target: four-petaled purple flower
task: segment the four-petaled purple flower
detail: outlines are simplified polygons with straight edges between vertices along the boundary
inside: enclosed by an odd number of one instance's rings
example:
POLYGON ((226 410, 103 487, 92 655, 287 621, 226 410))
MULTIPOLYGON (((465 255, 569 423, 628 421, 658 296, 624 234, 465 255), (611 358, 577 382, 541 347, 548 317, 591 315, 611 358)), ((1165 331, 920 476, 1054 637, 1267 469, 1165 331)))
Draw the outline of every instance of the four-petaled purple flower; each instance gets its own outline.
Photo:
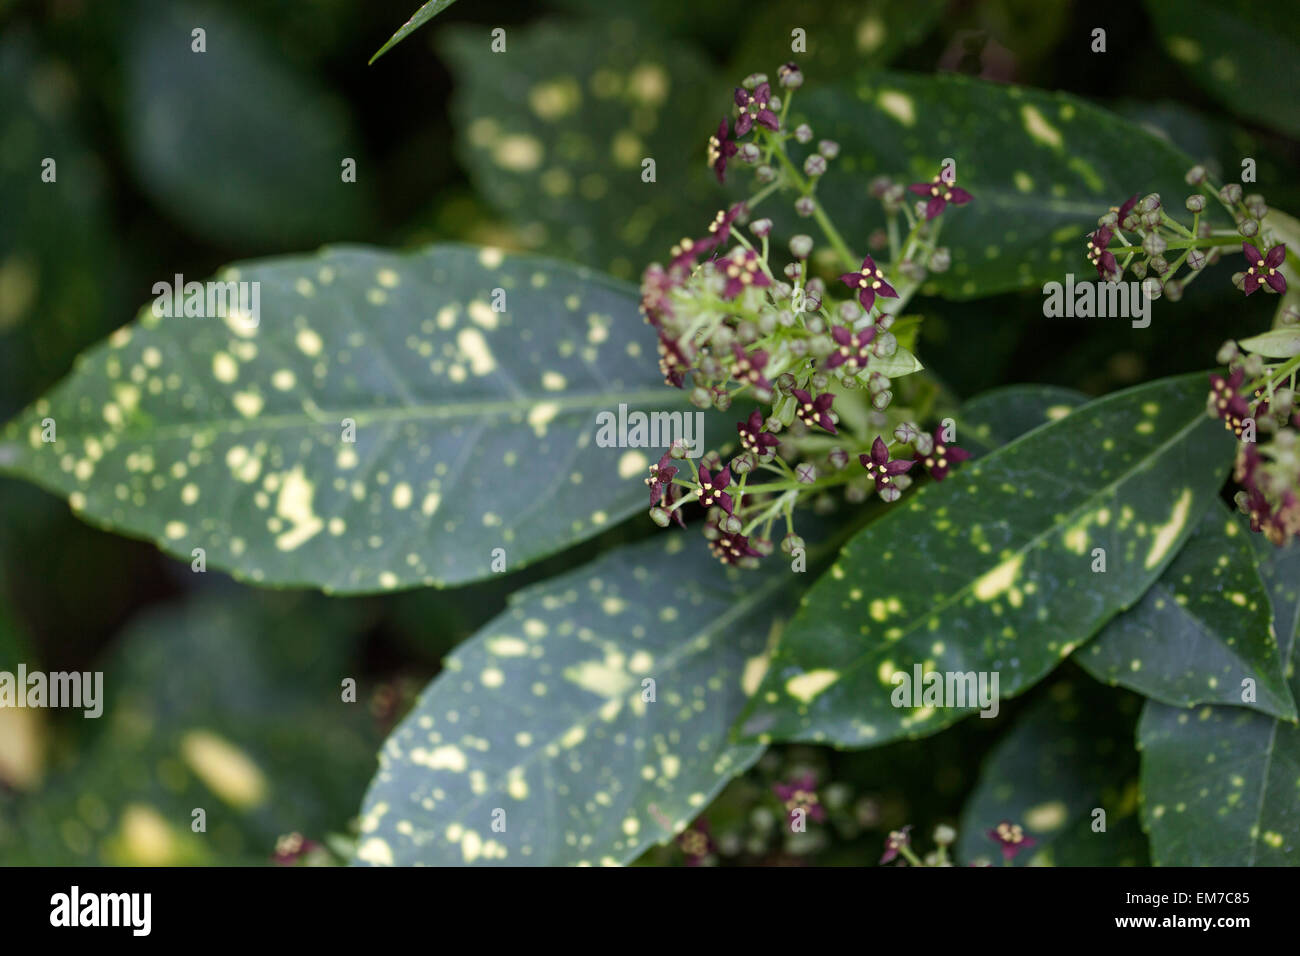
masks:
POLYGON ((1002 821, 993 829, 987 832, 988 837, 1000 844, 1004 860, 1010 860, 1023 850, 1031 848, 1036 845, 1036 840, 1026 835, 1021 827, 1008 821, 1002 821))
POLYGON ((801 809, 816 822, 823 822, 826 818, 826 811, 820 803, 816 790, 816 777, 811 773, 806 773, 785 783, 778 783, 773 786, 774 793, 784 804, 789 814, 801 809))
POLYGON ((796 414, 803 423, 810 427, 820 427, 832 434, 837 434, 834 422, 829 413, 834 397, 832 393, 826 391, 814 399, 808 391, 796 388, 791 390, 791 395, 797 400, 796 414))
POLYGON ((686 858, 687 866, 699 866, 715 849, 707 819, 701 818, 690 827, 685 830, 678 836, 676 841, 686 858))
POLYGON ((725 182, 725 171, 728 160, 738 152, 739 147, 729 135, 727 119, 724 117, 720 122, 717 133, 709 138, 707 158, 708 166, 713 169, 720 184, 725 182))
POLYGON ((706 508, 716 505, 728 514, 732 514, 733 504, 731 496, 723 490, 731 484, 731 474, 728 466, 715 473, 711 474, 708 469, 701 467, 699 471, 699 502, 706 508))
POLYGON ((1240 390, 1244 379, 1244 370, 1238 366, 1227 379, 1217 374, 1211 374, 1210 379, 1212 384, 1211 401, 1218 417, 1225 422, 1225 428, 1240 437, 1243 432, 1245 419, 1251 417, 1250 403, 1240 390))
POLYGON ((715 540, 708 542, 711 553, 726 565, 736 565, 745 557, 761 557, 761 553, 750 546, 748 538, 740 533, 729 533, 723 533, 715 540))
POLYGON ((912 184, 907 188, 914 194, 928 198, 925 210, 926 219, 931 220, 943 212, 947 204, 960 206, 970 202, 974 197, 967 191, 955 185, 955 173, 949 165, 929 182, 912 184))
POLYGON ((913 827, 909 824, 898 830, 892 831, 886 840, 885 851, 880 860, 880 864, 888 863, 897 858, 901 849, 910 844, 910 831, 913 827))
POLYGON ((723 299, 733 299, 750 286, 761 287, 771 286, 771 280, 760 268, 761 260, 757 253, 750 249, 737 248, 726 261, 723 271, 726 281, 722 295, 723 299))
POLYGON ((775 434, 762 431, 764 418, 760 410, 754 409, 746 422, 737 422, 737 428, 743 448, 760 458, 770 455, 779 444, 780 440, 775 434))
POLYGON ((645 479, 645 483, 650 489, 650 507, 660 506, 670 511, 680 527, 686 526, 680 509, 674 509, 673 505, 681 494, 681 489, 672 482, 679 468, 672 464, 671 453, 665 452, 658 463, 650 465, 650 477, 645 479))
POLYGON ((947 475, 953 465, 968 460, 971 456, 970 452, 955 445, 945 444, 942 435, 942 429, 937 429, 934 434, 932 452, 927 455, 915 454, 914 459, 922 462, 936 481, 942 481, 947 475))
POLYGON ((876 334, 877 328, 874 324, 854 333, 844 326, 836 326, 830 332, 837 346, 824 361, 824 369, 834 369, 847 363, 854 372, 866 367, 871 356, 870 345, 876 334))
POLYGON ((913 460, 902 459, 890 460, 888 448, 879 435, 873 443, 870 455, 864 453, 859 455, 860 462, 874 481, 877 492, 892 484, 893 477, 907 472, 915 464, 913 460))
POLYGON ((894 288, 885 281, 882 271, 877 267, 871 257, 867 256, 863 261, 861 269, 857 272, 848 272, 841 275, 839 279, 852 289, 857 289, 859 301, 863 308, 870 311, 877 295, 888 298, 899 297, 894 288))
POLYGON ((1266 255, 1262 255, 1257 248, 1250 243, 1243 241, 1242 246, 1244 255, 1248 264, 1243 286, 1246 295, 1250 295, 1259 288, 1261 282, 1267 283, 1275 292, 1282 293, 1286 291, 1287 287, 1285 279, 1278 270, 1285 258, 1286 250, 1284 243, 1271 248, 1266 255))
POLYGON ((733 376, 738 380, 750 383, 757 388, 771 391, 772 383, 763 376, 762 371, 766 366, 769 359, 768 352, 761 350, 756 350, 748 354, 741 346, 733 342, 732 348, 735 361, 732 371, 733 376))
POLYGON ((1120 270, 1113 252, 1108 251, 1107 247, 1113 237, 1113 231, 1108 227, 1102 227, 1087 236, 1087 259, 1096 267, 1099 277, 1104 280, 1109 278, 1120 270))
POLYGON ((756 122, 775 132, 779 130, 779 120, 776 114, 768 108, 771 92, 769 83, 763 82, 751 93, 737 87, 733 98, 740 112, 735 125, 736 136, 745 136, 756 122))

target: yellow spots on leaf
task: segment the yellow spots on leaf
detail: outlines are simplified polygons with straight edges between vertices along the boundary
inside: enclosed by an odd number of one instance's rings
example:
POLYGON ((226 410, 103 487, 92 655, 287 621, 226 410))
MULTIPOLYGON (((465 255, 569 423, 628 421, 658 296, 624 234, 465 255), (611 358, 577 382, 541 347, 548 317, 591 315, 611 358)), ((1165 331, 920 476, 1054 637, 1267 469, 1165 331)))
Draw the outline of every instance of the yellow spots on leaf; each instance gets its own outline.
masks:
POLYGON ((188 530, 187 526, 184 522, 178 521, 170 521, 165 525, 164 534, 169 540, 177 540, 183 538, 186 534, 188 530))
POLYGON ((492 149, 493 160, 502 168, 512 172, 520 173, 529 172, 537 168, 544 159, 544 147, 538 139, 528 134, 510 134, 499 139, 492 149))
POLYGON ((640 822, 634 817, 628 817, 622 821, 622 830, 626 836, 633 837, 640 831, 640 822))
POLYGON ((643 650, 639 650, 633 654, 628 664, 628 669, 632 672, 638 674, 644 674, 650 671, 653 666, 653 657, 647 652, 643 650))
POLYGON ((226 313, 221 317, 224 323, 230 331, 241 338, 248 338, 256 335, 260 320, 247 311, 238 307, 232 306, 227 308, 226 313))
POLYGON ((292 551, 323 530, 324 521, 313 512, 315 485, 306 478, 301 463, 285 475, 277 497, 276 514, 292 526, 276 538, 276 547, 282 551, 292 551))
POLYGON ((389 268, 379 269, 376 275, 376 281, 384 288, 390 289, 397 287, 400 283, 400 275, 394 270, 389 268))
POLYGON ((1282 849, 1284 842, 1283 834, 1273 831, 1266 831, 1262 836, 1263 841, 1271 847, 1275 849, 1282 849))
POLYGON ((817 696, 839 679, 839 671, 827 669, 818 669, 793 677, 786 681, 785 689, 788 694, 806 704, 810 702, 817 696))
POLYGON ((480 680, 484 687, 495 688, 502 686, 504 682, 504 674, 499 668, 485 668, 480 676, 480 680))
POLYGON ((543 402, 535 405, 530 410, 527 417, 528 423, 532 428, 536 436, 540 438, 546 435, 548 425, 555 417, 559 411, 560 406, 553 402, 543 402))
POLYGON ((991 601, 999 595, 1011 591, 1019 573, 1024 555, 1016 555, 1002 562, 1002 563, 976 580, 973 591, 976 598, 983 602, 991 601))
POLYGON ((643 143, 635 133, 629 130, 620 130, 614 136, 611 143, 611 154, 614 161, 619 167, 630 168, 638 166, 645 155, 643 143))
POLYGON ((602 600, 602 609, 606 615, 613 616, 620 614, 626 609, 626 604, 622 599, 611 596, 602 600))
POLYGON ((200 490, 198 486, 192 482, 187 484, 182 488, 181 497, 182 502, 186 505, 192 505, 200 498, 200 490))
POLYGON ((1063 138, 1060 132, 1048 122, 1039 110, 1030 104, 1022 104, 1020 111, 1024 127, 1031 137, 1040 143, 1055 149, 1061 148, 1063 144, 1063 138))
POLYGON ((431 516, 438 510, 442 496, 436 492, 430 492, 425 497, 421 505, 421 512, 426 516, 431 516))
POLYGON ((515 734, 515 741, 518 746, 524 748, 531 746, 533 739, 531 734, 525 731, 522 731, 515 734))
POLYGON ((68 498, 69 507, 75 512, 83 511, 87 502, 86 497, 83 492, 72 492, 68 498))
POLYGON ((304 297, 311 297, 315 295, 315 288, 311 280, 305 277, 300 277, 295 282, 295 291, 300 295, 304 297))
POLYGON ((669 779, 673 779, 677 777, 680 771, 681 763, 680 758, 675 755, 668 754, 661 757, 661 764, 664 776, 669 779))
POLYGON ((251 391, 236 392, 232 397, 232 403, 240 414, 247 418, 255 418, 262 410, 264 406, 264 401, 260 395, 251 391))
POLYGON ((539 181, 542 190, 548 195, 555 197, 567 196, 573 189, 573 178, 566 169, 559 167, 554 167, 547 170, 540 176, 539 181))
POLYGON ((290 369, 280 369, 273 373, 271 380, 272 386, 279 391, 286 392, 292 389, 296 383, 296 376, 290 369))
POLYGON ((516 767, 509 772, 507 780, 507 790, 511 797, 519 801, 523 801, 527 799, 529 793, 529 789, 522 768, 516 767))
POLYGON ((412 502, 413 495, 411 486, 405 482, 399 482, 393 489, 391 499, 393 507, 399 510, 403 510, 409 507, 412 502))
POLYGON ((391 847, 386 841, 378 837, 369 837, 361 843, 356 852, 357 858, 365 862, 375 865, 390 866, 394 865, 394 858, 391 847))
POLYGON ((311 358, 320 354, 323 348, 323 341, 317 333, 309 328, 300 329, 295 338, 295 343, 300 351, 311 358))
POLYGON ((384 290, 376 288, 367 289, 366 297, 367 301, 374 305, 381 305, 387 302, 387 294, 384 290))
POLYGON ((467 306, 467 313, 471 321, 485 329, 495 329, 498 325, 498 314, 491 309, 487 303, 481 300, 474 300, 467 306))
POLYGON ((165 866, 175 862, 180 852, 180 846, 173 829, 167 821, 154 807, 141 804, 129 804, 123 812, 117 841, 125 864, 145 866, 165 866))
POLYGON ((1198 42, 1186 36, 1172 35, 1166 38, 1165 45, 1172 57, 1186 64, 1195 64, 1201 59, 1202 51, 1198 42))
POLYGON ((567 386, 567 380, 564 375, 553 371, 546 371, 542 377, 542 385, 545 390, 550 391, 563 391, 567 386))
POLYGON ((1013 181, 1016 189, 1022 193, 1031 193, 1034 188, 1034 180, 1030 175, 1023 171, 1018 170, 1013 175, 1013 181))
POLYGON ((1067 821, 1067 807, 1062 801, 1051 801, 1028 808, 1024 813, 1024 821, 1027 828, 1031 830, 1045 833, 1057 830, 1067 821))
POLYGON ((916 120, 916 115, 914 103, 911 97, 899 91, 887 89, 882 89, 877 96, 877 103, 881 109, 893 117, 905 127, 910 127, 914 125, 916 120))
POLYGON ((497 527, 502 524, 502 520, 500 516, 493 512, 488 511, 482 517, 482 524, 486 527, 497 527))
POLYGON ((1156 527, 1153 544, 1144 562, 1145 568, 1151 569, 1158 565, 1169 552, 1185 526, 1192 501, 1191 489, 1184 489, 1173 508, 1169 521, 1162 525, 1156 527))
POLYGON ((1231 592, 1225 595, 1231 602, 1244 608, 1248 602, 1246 595, 1240 592, 1231 592))
POLYGON ((647 458, 641 451, 629 450, 621 456, 618 465, 618 475, 624 479, 630 479, 644 472, 648 467, 649 463, 647 458))
POLYGON ((263 804, 267 795, 267 781, 259 767, 243 750, 216 734, 206 730, 188 731, 183 737, 180 746, 182 759, 208 788, 229 806, 247 809, 263 804))
POLYGON ((350 444, 340 448, 336 456, 336 465, 341 470, 349 470, 355 467, 358 463, 358 457, 356 452, 350 444))
POLYGON ((346 530, 346 522, 340 517, 335 516, 330 519, 328 523, 328 530, 330 534, 336 537, 341 536, 346 530))
POLYGON ((663 67, 655 63, 641 63, 634 68, 628 78, 627 92, 642 103, 649 106, 656 106, 664 102, 668 94, 670 86, 669 76, 663 67))
POLYGON ((561 737, 559 741, 560 747, 564 749, 571 749, 581 743, 586 738, 586 731, 585 726, 579 724, 574 726, 561 737))
POLYGON ((162 353, 157 347, 150 346, 145 348, 142 354, 142 360, 145 366, 149 368, 158 368, 162 362, 162 353))
POLYGON ((548 632, 547 625, 542 620, 535 618, 530 618, 524 621, 523 628, 526 635, 533 638, 540 638, 545 636, 548 632))
POLYGON ((590 692, 606 698, 619 696, 626 693, 635 683, 634 678, 625 669, 623 654, 611 653, 602 661, 588 661, 566 668, 564 672, 565 679, 590 692))
POLYGON ((454 326, 457 311, 455 306, 449 305, 440 309, 436 315, 435 321, 439 329, 450 330, 454 326))
POLYGON ((442 745, 430 751, 423 748, 417 748, 412 751, 410 756, 411 762, 436 770, 446 770, 456 773, 463 773, 468 768, 468 759, 461 749, 453 745, 442 745))
POLYGON ((856 46, 859 53, 870 54, 878 50, 885 41, 888 34, 885 24, 877 17, 873 15, 866 18, 858 24, 855 35, 856 46))
POLYGON ((527 642, 519 638, 506 636, 489 639, 485 644, 490 654, 497 657, 518 657, 527 654, 529 647, 527 642))
POLYGON ((1135 426, 1135 430, 1137 433, 1146 435, 1154 432, 1154 426, 1152 422, 1148 421, 1141 421, 1135 426))
POLYGON ((457 337, 457 344, 463 354, 469 359, 471 371, 476 375, 485 375, 493 371, 496 367, 496 362, 482 333, 472 328, 465 328, 460 331, 457 337))

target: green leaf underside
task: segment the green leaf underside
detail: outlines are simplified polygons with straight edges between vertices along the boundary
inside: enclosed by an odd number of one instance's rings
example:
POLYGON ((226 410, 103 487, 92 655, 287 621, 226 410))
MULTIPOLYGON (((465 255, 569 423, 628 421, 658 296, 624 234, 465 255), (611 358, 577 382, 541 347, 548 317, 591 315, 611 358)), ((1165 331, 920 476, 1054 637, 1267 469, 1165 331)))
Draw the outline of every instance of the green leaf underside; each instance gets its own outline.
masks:
POLYGON ((638 275, 650 261, 665 261, 672 245, 685 236, 702 236, 714 214, 729 203, 705 163, 705 145, 731 101, 728 94, 719 95, 715 111, 701 101, 701 92, 716 88, 713 70, 704 56, 685 43, 654 43, 643 26, 621 21, 562 24, 548 23, 511 30, 507 55, 488 53, 489 39, 480 27, 446 30, 439 38, 439 47, 459 81, 451 106, 460 132, 455 148, 481 196, 514 222, 523 241, 550 254, 566 256, 625 278, 638 275), (655 161, 655 182, 643 182, 643 160, 655 161))
POLYGON ((131 22, 122 56, 126 72, 124 121, 127 156, 137 182, 177 221, 208 242, 220 238, 233 244, 270 243, 283 247, 356 237, 366 220, 369 189, 364 157, 347 112, 335 96, 284 65, 280 52, 238 21, 212 8, 171 1, 147 3, 131 22), (354 158, 362 170, 353 183, 343 181, 343 159, 354 158), (205 29, 206 53, 192 52, 191 29, 205 29))
POLYGON ((1182 707, 1211 703, 1252 707, 1274 716, 1295 719, 1296 709, 1284 677, 1268 594, 1256 568, 1249 531, 1223 505, 1210 508, 1178 556, 1137 605, 1110 622, 1094 640, 1074 654, 1075 661, 1101 682, 1128 688, 1165 703, 1182 707), (1255 681, 1256 702, 1242 702, 1244 678, 1255 681))
POLYGON ((1300 353, 1300 329, 1290 328, 1280 328, 1263 334, 1240 340, 1240 346, 1248 351, 1272 358, 1290 358, 1300 353))
POLYGON ((507 610, 456 651, 381 752, 381 768, 366 797, 358 859, 371 863, 557 865, 626 863, 682 830, 729 780, 756 761, 763 746, 731 744, 727 733, 762 674, 768 636, 804 581, 776 554, 757 572, 723 568, 693 534, 670 533, 608 554, 584 568, 520 593, 507 610), (504 832, 491 828, 496 807, 507 812, 504 832), (654 680, 655 701, 643 701, 644 679, 654 680))
MULTIPOLYGON (((1187 710, 1148 700, 1139 727, 1138 739, 1142 755, 1143 822, 1151 839, 1153 861, 1159 865, 1260 866, 1295 865, 1300 846, 1300 726, 1239 707, 1208 706, 1187 710)), ((1256 534, 1251 541, 1258 554, 1260 573, 1271 595, 1276 630, 1292 694, 1300 697, 1300 677, 1296 668, 1297 626, 1300 621, 1300 548, 1294 544, 1280 551, 1256 534)))
POLYGON ((1296 83, 1294 64, 1300 56, 1300 32, 1292 9, 1278 8, 1279 16, 1267 16, 1267 23, 1261 22, 1261 6, 1246 0, 1145 0, 1160 41, 1172 58, 1180 63, 1196 84, 1233 113, 1294 136, 1300 135, 1300 86, 1296 83))
POLYGON ((974 194, 973 202, 945 213, 940 242, 953 251, 950 271, 930 277, 922 290, 961 299, 1038 286, 1074 273, 1079 281, 1096 277, 1084 254, 1085 234, 1095 229, 1098 217, 1136 192, 1181 195, 1187 191, 1182 176, 1191 164, 1178 150, 1145 129, 1075 97, 950 75, 924 76, 882 71, 828 89, 814 83, 796 95, 793 112, 805 114, 817 137, 838 140, 842 149, 817 193, 845 237, 863 236, 885 221, 879 205, 860 185, 878 173, 903 178, 905 183, 926 182, 936 175, 945 157, 956 161, 957 184, 974 194))
POLYGON ((258 585, 314 586, 341 593, 470 582, 491 572, 496 547, 508 571, 588 537, 646 505, 640 477, 660 449, 600 447, 596 439, 599 412, 688 410, 681 392, 664 387, 654 365, 654 333, 639 319, 634 290, 565 264, 460 246, 433 246, 407 255, 343 246, 312 256, 249 262, 225 271, 221 279, 260 283, 261 315, 256 326, 236 313, 222 318, 154 317, 150 311, 84 355, 72 375, 0 434, 0 465, 63 496, 87 522, 149 540, 189 563, 194 548, 205 548, 207 563, 258 585), (57 443, 42 443, 39 423, 48 416, 57 422, 57 443), (344 442, 343 420, 355 421, 355 443, 344 442), (503 290, 506 312, 493 312, 494 290, 503 290))
POLYGON ((893 707, 894 673, 913 674, 914 664, 934 672, 998 672, 1000 696, 1012 697, 1036 682, 1119 611, 1136 601, 1177 552, 1211 501, 1231 460, 1232 440, 1204 414, 1205 376, 1200 374, 1155 382, 1099 399, 926 487, 856 536, 804 598, 799 613, 787 629, 762 687, 741 727, 744 735, 765 740, 805 740, 860 747, 934 733, 979 707, 893 707), (1098 546, 1107 552, 1107 574, 1091 572, 1098 546))
POLYGON ((1001 864, 1000 848, 986 834, 1003 820, 1020 824, 1037 845, 1014 858, 1014 865, 1096 866, 1101 865, 1146 865, 1147 851, 1137 815, 1138 758, 1131 744, 1141 698, 1106 690, 1078 676, 1055 684, 1021 714, 984 761, 979 781, 962 809, 956 858, 966 864, 980 857, 1001 864), (1093 831, 1095 808, 1106 810, 1105 832, 1093 831))
POLYGON ((1073 390, 1054 386, 1032 385, 1011 385, 984 392, 963 404, 956 419, 958 444, 975 454, 982 454, 1000 447, 1037 428, 1064 417, 1073 409, 1087 401, 1087 395, 1073 390))
POLYGON ((400 27, 370 59, 368 63, 373 64, 376 60, 438 14, 450 7, 457 0, 427 0, 412 16, 407 22, 400 27))
POLYGON ((14 799, 11 833, 0 824, 0 858, 10 865, 253 865, 269 863, 279 836, 296 831, 319 842, 330 831, 341 831, 355 809, 380 736, 363 705, 342 701, 338 675, 348 673, 348 632, 358 625, 354 611, 315 595, 240 593, 230 589, 150 612, 128 625, 111 655, 95 666, 103 672, 103 716, 83 721, 74 709, 77 761, 57 764, 41 789, 14 799), (193 808, 205 809, 206 833, 192 832, 193 808))

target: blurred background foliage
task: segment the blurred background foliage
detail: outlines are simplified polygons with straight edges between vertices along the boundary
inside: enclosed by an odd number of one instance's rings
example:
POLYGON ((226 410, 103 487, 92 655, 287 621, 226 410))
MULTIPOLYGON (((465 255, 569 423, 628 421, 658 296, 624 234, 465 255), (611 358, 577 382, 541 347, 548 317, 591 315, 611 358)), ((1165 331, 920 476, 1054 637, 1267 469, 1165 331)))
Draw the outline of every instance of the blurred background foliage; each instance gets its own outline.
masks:
MULTIPOLYGON (((366 61, 413 12, 414 0, 0 0, 0 420, 19 411, 69 370, 77 353, 132 317, 158 280, 209 275, 225 263, 348 241, 400 247, 453 239, 546 251, 629 278, 707 220, 723 199, 704 164, 705 145, 741 77, 788 60, 791 28, 808 31, 802 65, 810 88, 868 64, 922 72, 951 71, 1079 94, 1147 126, 1220 174, 1234 175, 1245 155, 1258 160, 1260 188, 1273 206, 1300 213, 1294 97, 1241 83, 1260 67, 1233 37, 1183 36, 1175 3, 1126 4, 1103 13, 1094 4, 991 0, 844 3, 840 0, 668 0, 653 4, 462 0, 369 67, 366 61), (661 198, 648 202, 609 179, 653 154, 661 198), (1198 69, 1206 45, 1222 40, 1224 65, 1198 69), (488 30, 507 28, 507 53, 487 53, 488 30), (206 29, 207 55, 189 53, 189 30, 206 29), (57 185, 39 182, 44 157, 57 159, 57 185), (356 160, 357 183, 340 185, 342 159, 356 160), (1093 28, 1107 29, 1107 53, 1090 52, 1093 28)), ((316 594, 259 592, 167 560, 150 546, 101 533, 73 519, 64 503, 17 481, 0 480, 0 669, 104 670, 109 702, 99 722, 61 712, 0 710, 0 863, 254 863, 271 861, 278 837, 295 832, 320 843, 348 831, 384 736, 448 651, 504 608, 509 593, 652 531, 638 520, 529 570, 461 589, 337 601, 316 594), (356 677, 358 704, 339 707, 339 674, 356 677), (207 810, 207 837, 190 833, 190 812, 207 810)), ((1133 706, 1126 693, 1093 687, 1075 671, 1004 707, 1002 721, 968 720, 938 737, 854 754, 798 747, 774 750, 707 809, 713 838, 726 862, 872 864, 889 829, 912 822, 923 851, 935 823, 966 824, 957 849, 964 861, 990 853, 977 808, 1066 813, 1053 780, 1068 774, 1122 806, 1137 768, 1108 759, 1131 751, 1133 706), (770 786, 803 768, 816 772, 831 820, 806 834, 782 835, 770 786), (1061 753, 1081 712, 1098 716, 1087 754, 1061 753)), ((1044 319, 1037 291, 955 303, 923 299, 922 359, 963 398, 1006 382, 1045 382, 1099 394, 1149 378, 1207 367, 1222 340, 1241 331, 1240 299, 1224 276, 1194 285, 1159 335, 1107 320, 1044 319)), ((1037 857, 1058 862, 1146 862, 1143 836, 1121 819, 1109 858, 1072 855, 1073 829, 1037 857)), ((1297 47, 1286 26, 1268 33, 1267 55, 1289 70, 1297 47)), ((683 863, 676 847, 651 850, 645 863, 683 863)))

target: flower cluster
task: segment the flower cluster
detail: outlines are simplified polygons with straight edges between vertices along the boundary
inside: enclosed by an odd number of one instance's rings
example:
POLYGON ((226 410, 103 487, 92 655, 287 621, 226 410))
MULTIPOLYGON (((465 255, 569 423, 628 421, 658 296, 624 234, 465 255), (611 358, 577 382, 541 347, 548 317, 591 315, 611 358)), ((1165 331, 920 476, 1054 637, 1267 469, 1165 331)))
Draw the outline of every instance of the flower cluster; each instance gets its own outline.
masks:
MULTIPOLYGON (((1213 374, 1206 409, 1240 440, 1232 478, 1241 487, 1234 497, 1239 510, 1249 518, 1251 528, 1279 546, 1300 534, 1300 410, 1297 406, 1296 381, 1300 366, 1300 354, 1284 360, 1269 359, 1257 352, 1242 351, 1255 340, 1225 343, 1217 358, 1228 365, 1228 375, 1213 374)), ((1291 306, 1281 312, 1282 330, 1293 329, 1295 338, 1300 339, 1300 311, 1291 306)))
POLYGON ((805 122, 791 127, 791 98, 804 79, 792 62, 777 72, 780 97, 765 75, 750 75, 734 93, 735 115, 723 118, 707 144, 707 162, 720 181, 738 165, 754 170, 755 193, 717 213, 702 236, 684 238, 671 249, 668 263, 648 266, 641 280, 641 308, 658 335, 659 366, 667 384, 688 390, 694 406, 726 411, 745 401, 733 442, 695 461, 679 442, 650 470, 650 517, 662 526, 684 522, 683 510, 696 503, 704 510, 703 528, 713 554, 726 564, 750 566, 774 550, 773 526, 783 523, 782 551, 794 555, 805 547, 793 523, 795 510, 802 502, 833 503, 826 493, 835 488, 857 503, 872 495, 894 502, 923 469, 938 481, 969 455, 952 444, 952 435, 932 437, 915 423, 928 409, 906 404, 914 389, 903 378, 920 367, 909 349, 918 322, 899 315, 929 272, 947 269, 951 254, 937 243, 947 207, 967 204, 975 198, 956 184, 955 168, 949 163, 928 182, 908 185, 882 177, 871 182, 871 194, 882 202, 889 229, 866 243, 877 253, 888 247, 889 263, 853 253, 817 196, 817 187, 840 148, 833 140, 818 140, 805 122), (775 242, 773 219, 755 217, 760 204, 778 194, 793 195, 793 213, 815 221, 825 240, 820 249, 806 233, 775 242), (777 261, 782 245, 789 258, 777 261))

